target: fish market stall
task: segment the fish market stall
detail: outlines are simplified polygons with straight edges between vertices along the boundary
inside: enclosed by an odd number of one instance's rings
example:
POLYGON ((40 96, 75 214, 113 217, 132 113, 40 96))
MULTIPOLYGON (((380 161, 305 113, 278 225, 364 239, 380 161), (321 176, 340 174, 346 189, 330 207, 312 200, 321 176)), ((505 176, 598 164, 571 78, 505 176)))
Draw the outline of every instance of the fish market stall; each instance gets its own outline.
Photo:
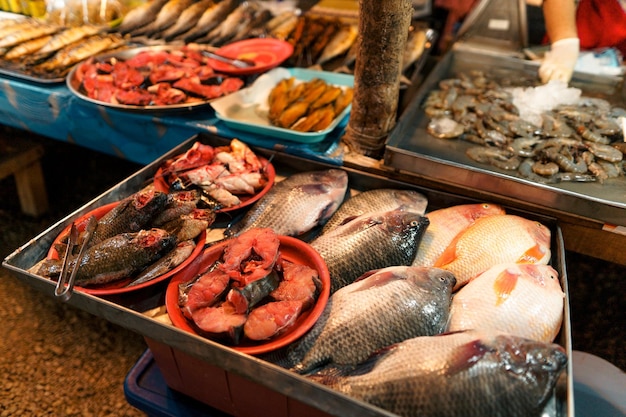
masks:
MULTIPOLYGON (((96 295, 77 288, 67 302, 72 305, 143 335, 148 343, 168 385, 226 413, 244 416, 258 416, 261 411, 269 416, 334 415, 355 414, 373 416, 391 416, 396 414, 345 394, 281 366, 277 352, 266 354, 251 354, 172 324, 164 310, 168 282, 159 282, 154 285, 134 291, 96 295), (207 383, 212 387, 210 396, 205 389, 197 389, 207 383), (258 398, 263 398, 264 409, 260 411, 257 405, 258 398)), ((157 176, 164 162, 184 153, 198 141, 215 146, 224 146, 224 140, 210 135, 193 137, 49 228, 6 258, 3 265, 37 290, 52 294, 56 285, 53 280, 29 272, 35 263, 45 257, 54 241, 69 224, 97 208, 134 194, 157 176)), ((476 200, 346 168, 338 170, 336 166, 300 158, 279 152, 255 149, 259 155, 270 161, 276 172, 277 179, 285 181, 296 174, 314 170, 332 169, 345 172, 350 192, 359 195, 371 190, 392 188, 410 190, 421 194, 430 212, 461 204, 483 202, 476 200)), ((558 281, 562 291, 560 313, 562 320, 556 329, 555 341, 567 356, 571 357, 570 321, 567 290, 567 276, 561 232, 555 219, 526 211, 505 207, 507 213, 544 225, 549 232, 550 256, 546 260, 558 275, 558 281)), ((550 394, 544 413, 553 416, 573 416, 572 380, 571 361, 567 363, 550 394)), ((220 219, 209 229, 216 233, 236 215, 230 214, 220 219)), ((300 238, 315 245, 316 237, 305 235, 300 238)), ((317 243, 320 254, 327 250, 323 244, 317 243)), ((325 258, 332 273, 330 258, 325 258)), ((325 237, 323 232, 317 239, 325 237)))
MULTIPOLYGON (((476 36, 467 40, 463 38, 440 60, 424 82, 387 141, 384 159, 384 168, 401 175, 407 175, 470 195, 485 194, 521 207, 531 207, 560 219, 568 249, 624 264, 622 251, 625 221, 626 189, 619 146, 623 146, 623 128, 615 122, 624 103, 622 77, 575 73, 569 86, 547 90, 542 97, 536 83, 538 64, 521 58, 509 44, 502 48, 502 44, 479 36, 480 30, 472 27, 466 30, 476 36), (515 111, 498 113, 495 107, 483 114, 481 108, 471 103, 473 93, 463 89, 463 83, 482 82, 493 83, 483 87, 485 95, 493 94, 491 100, 483 100, 485 107, 505 97, 504 103, 514 104, 514 98, 537 92, 527 106, 538 108, 550 101, 550 94, 557 95, 557 103, 564 103, 571 92, 584 104, 568 108, 579 112, 560 117, 571 122, 562 128, 569 133, 554 133, 552 143, 572 140, 568 156, 567 151, 540 153, 536 150, 536 159, 524 157, 531 155, 516 147, 524 143, 531 150, 528 140, 532 133, 514 132, 523 118, 515 111), (607 177, 602 170, 589 171, 580 158, 584 150, 598 155, 588 159, 590 170, 600 163, 608 168, 617 167, 616 174, 607 177), (615 130, 602 138, 593 123, 601 123, 602 119, 611 119, 615 130), (452 107, 433 105, 438 98, 450 101, 452 107), (461 115, 478 116, 473 122, 461 120, 461 115), (549 165, 557 170, 548 173, 539 169, 549 165), (593 105, 601 103, 603 107, 594 114, 593 105), (558 174, 558 163, 569 170, 558 174), (577 171, 574 161, 585 169, 577 171), (511 129, 500 134, 499 128, 511 129), (505 143, 512 143, 507 150, 505 143), (612 133, 618 139, 610 139, 612 133)), ((486 9, 472 23, 485 25, 497 11, 486 9)), ((559 108, 555 103, 556 110, 537 111, 540 126, 542 117, 557 113, 559 108)), ((568 110, 566 104, 560 104, 564 115, 568 110)), ((515 108, 522 113, 524 105, 515 108)), ((532 130, 536 123, 526 126, 532 130)))

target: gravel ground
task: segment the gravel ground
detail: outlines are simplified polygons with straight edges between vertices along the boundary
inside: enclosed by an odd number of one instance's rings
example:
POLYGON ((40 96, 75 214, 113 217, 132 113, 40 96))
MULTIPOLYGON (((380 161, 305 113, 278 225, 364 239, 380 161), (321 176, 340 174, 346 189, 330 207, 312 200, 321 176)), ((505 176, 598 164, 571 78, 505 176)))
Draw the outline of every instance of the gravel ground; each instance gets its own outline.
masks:
MULTIPOLYGON (((126 403, 123 390, 124 378, 146 348, 143 338, 137 334, 64 304, 31 288, 4 269, 0 269, 0 382, 0 417, 21 415, 108 416, 140 416, 144 414, 126 403)), ((12 178, 0 181, 0 254, 2 259, 38 233, 139 169, 138 165, 72 145, 35 137, 46 149, 43 164, 51 206, 50 213, 37 220, 21 215, 12 178)), ((567 252, 567 265, 573 326, 573 348, 598 355, 626 371, 624 343, 626 339, 626 305, 623 280, 626 275, 626 267, 567 252)))

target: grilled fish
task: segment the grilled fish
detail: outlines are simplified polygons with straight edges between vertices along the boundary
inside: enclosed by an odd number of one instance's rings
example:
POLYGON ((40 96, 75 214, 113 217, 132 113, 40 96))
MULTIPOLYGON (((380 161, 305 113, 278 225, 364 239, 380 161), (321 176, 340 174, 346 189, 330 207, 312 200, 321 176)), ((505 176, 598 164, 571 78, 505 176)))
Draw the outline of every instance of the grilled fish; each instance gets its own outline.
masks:
POLYGON ((197 39, 196 42, 201 43, 208 43, 217 46, 222 45, 237 34, 242 28, 246 26, 257 9, 259 7, 253 3, 243 2, 227 15, 225 19, 216 27, 205 35, 197 39))
POLYGON ((322 230, 322 233, 328 232, 340 224, 347 222, 356 217, 369 212, 387 211, 399 209, 424 215, 428 202, 426 197, 417 191, 410 190, 390 189, 383 188, 378 189, 368 190, 355 195, 344 201, 337 211, 326 224, 322 230))
POLYGON ((4 59, 11 60, 24 57, 32 54, 38 51, 50 41, 54 37, 51 35, 47 35, 28 41, 22 43, 15 46, 11 48, 7 48, 7 51, 4 55, 4 59))
POLYGON ((558 274, 550 265, 536 264, 512 264, 506 263, 494 266, 474 279, 456 293, 451 307, 449 331, 469 329, 488 329, 501 331, 518 336, 545 342, 553 342, 560 329, 563 317, 564 295, 558 279, 558 274))
POLYGON ((181 38, 186 42, 191 42, 207 34, 215 28, 239 5, 240 1, 238 0, 223 0, 213 4, 206 9, 194 27, 178 36, 177 39, 181 38))
POLYGON ((490 416, 513 417, 539 417, 554 389, 559 376, 567 364, 567 357, 563 348, 556 344, 539 342, 504 334, 466 331, 434 336, 417 337, 390 347, 364 364, 357 366, 355 370, 317 375, 315 379, 349 396, 380 407, 398 415, 409 417, 451 417, 456 416, 477 417, 490 416))
POLYGON ((370 275, 338 290, 331 297, 323 314, 310 331, 289 349, 288 356, 293 365, 292 369, 300 373, 306 373, 321 365, 331 362, 340 365, 356 365, 364 361, 375 351, 417 336, 428 336, 441 333, 445 330, 449 315, 450 306, 455 278, 450 272, 435 268, 395 266, 375 271, 370 275))
POLYGON ((201 0, 192 4, 184 10, 182 12, 174 24, 161 33, 160 37, 166 40, 172 40, 177 36, 187 31, 196 25, 204 12, 212 5, 214 4, 214 0, 201 0))
POLYGON ((190 5, 191 5, 193 0, 168 0, 159 11, 154 20, 146 25, 131 31, 132 36, 137 36, 144 35, 150 37, 160 33, 173 25, 184 10, 190 5))
POLYGON ((120 33, 125 34, 144 26, 154 21, 160 10, 169 0, 149 0, 149 1, 130 10, 124 17, 121 24, 119 25, 117 29, 120 33))
POLYGON ((418 214, 399 210, 393 210, 384 212, 366 213, 326 233, 319 236, 310 242, 311 246, 318 251, 327 264, 330 273, 331 283, 331 293, 353 282, 362 275, 370 271, 391 266, 402 266, 410 265, 414 257, 420 240, 429 223, 427 218, 418 214))
POLYGON ((278 182, 258 201, 251 208, 242 219, 229 229, 228 234, 235 235, 255 227, 263 228, 268 227, 273 229, 277 234, 295 236, 301 235, 326 222, 337 209, 343 200, 347 191, 348 179, 346 171, 337 169, 303 172, 292 175, 283 180, 278 182))
POLYGON ((358 35, 358 25, 354 24, 344 24, 341 28, 325 46, 316 62, 317 65, 321 65, 345 53, 349 50, 356 40, 358 35))
POLYGON ((16 31, 1 38, 0 39, 0 48, 12 47, 21 43, 58 32, 62 29, 60 26, 44 24, 40 25, 35 25, 25 28, 16 31))

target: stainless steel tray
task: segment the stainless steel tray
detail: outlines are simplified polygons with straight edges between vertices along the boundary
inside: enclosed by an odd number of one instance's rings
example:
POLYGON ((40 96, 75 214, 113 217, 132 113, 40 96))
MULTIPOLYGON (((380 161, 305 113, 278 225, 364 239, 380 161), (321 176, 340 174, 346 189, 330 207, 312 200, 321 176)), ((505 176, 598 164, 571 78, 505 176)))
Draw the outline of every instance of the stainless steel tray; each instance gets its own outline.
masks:
MULTIPOLYGON (((626 177, 612 179, 603 184, 566 182, 546 185, 535 183, 511 172, 475 162, 465 155, 465 150, 474 145, 462 140, 446 140, 436 139, 426 132, 428 117, 421 108, 423 101, 441 80, 474 70, 481 70, 488 74, 515 78, 536 76, 538 67, 534 62, 473 49, 468 47, 454 49, 446 54, 430 73, 392 131, 386 144, 384 159, 385 166, 417 175, 446 184, 451 184, 473 190, 516 199, 523 203, 530 203, 574 215, 615 225, 626 225, 626 177)), ((582 89, 584 95, 605 98, 616 105, 623 102, 620 78, 606 77, 576 73, 570 86, 582 89)))
MULTIPOLYGON (((332 415, 342 416, 355 415, 366 417, 396 416, 384 410, 351 398, 282 368, 266 360, 244 354, 212 341, 183 331, 143 313, 162 306, 167 282, 138 292, 105 297, 98 297, 76 291, 67 303, 149 338, 196 357, 207 363, 241 376, 270 389, 332 415)), ((132 194, 153 178, 162 161, 185 151, 197 140, 214 145, 225 145, 229 141, 210 135, 201 135, 192 137, 160 158, 64 218, 16 250, 3 261, 3 266, 37 290, 53 296, 55 285, 53 281, 32 274, 26 271, 45 256, 52 242, 62 229, 74 219, 96 207, 132 194)), ((560 229, 555 219, 506 207, 507 211, 540 221, 552 230, 552 257, 551 264, 559 273, 563 290, 566 295, 564 307, 564 320, 557 340, 566 350, 571 359, 572 347, 568 289, 563 240, 560 229)), ((360 191, 376 188, 390 187, 414 189, 424 194, 429 200, 429 211, 444 207, 478 201, 443 192, 434 191, 391 179, 346 168, 351 189, 360 191)), ((546 407, 544 415, 558 417, 574 417, 573 382, 572 366, 571 361, 559 380, 554 395, 546 407)), ((254 150, 271 160, 279 175, 285 176, 295 172, 336 167, 313 161, 260 149, 254 150)))

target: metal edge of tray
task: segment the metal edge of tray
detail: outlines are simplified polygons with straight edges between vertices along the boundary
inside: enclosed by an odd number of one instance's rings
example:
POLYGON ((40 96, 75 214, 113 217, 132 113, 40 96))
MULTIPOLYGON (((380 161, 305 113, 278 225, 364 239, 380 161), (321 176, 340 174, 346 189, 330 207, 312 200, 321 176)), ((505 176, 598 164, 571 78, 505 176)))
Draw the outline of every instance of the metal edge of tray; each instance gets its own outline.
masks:
MULTIPOLYGON (((107 299, 76 291, 67 303, 137 333, 173 347, 227 371, 235 373, 299 401, 333 415, 351 415, 396 417, 396 415, 369 404, 351 398, 262 359, 241 353, 213 341, 194 335, 152 318, 142 313, 151 307, 158 307, 162 301, 162 293, 148 300, 137 299, 137 293, 107 299)), ((221 145, 229 142, 215 143, 223 139, 207 135, 193 137, 90 202, 54 225, 15 251, 3 261, 3 266, 22 278, 34 288, 47 294, 53 294, 55 282, 30 273, 26 270, 44 256, 52 241, 68 221, 103 203, 131 194, 152 177, 162 161, 187 149, 195 140, 208 138, 208 143, 221 145)), ((565 348, 569 359, 572 351, 569 300, 563 242, 559 226, 554 218, 518 210, 511 210, 529 218, 544 222, 552 231, 552 265, 559 273, 565 295, 564 318, 557 342, 565 348)), ((359 189, 386 187, 412 188, 424 193, 427 198, 441 206, 476 200, 442 192, 424 189, 399 181, 346 168, 352 188, 359 189)), ((548 416, 573 417, 573 374, 570 362, 558 382, 554 394, 546 407, 548 416)), ((299 171, 337 167, 267 150, 258 149, 259 153, 271 159, 274 165, 288 170, 299 171)))
MULTIPOLYGON (((442 79, 451 76, 451 71, 469 71, 473 69, 496 72, 515 73, 522 75, 536 74, 538 63, 525 60, 461 48, 447 53, 435 66, 422 85, 390 134, 385 147, 384 163, 386 167, 426 177, 434 180, 517 199, 593 220, 619 225, 626 225, 626 219, 623 214, 626 204, 623 191, 626 179, 622 178, 603 184, 579 184, 573 183, 551 184, 538 184, 509 172, 475 162, 465 156, 465 150, 473 144, 459 140, 442 140, 431 137, 426 131, 428 119, 421 108, 423 101, 442 79), (605 194, 615 195, 614 200, 606 199, 605 194)), ((577 74, 570 85, 603 96, 615 97, 621 93, 620 81, 616 78, 577 74)))

